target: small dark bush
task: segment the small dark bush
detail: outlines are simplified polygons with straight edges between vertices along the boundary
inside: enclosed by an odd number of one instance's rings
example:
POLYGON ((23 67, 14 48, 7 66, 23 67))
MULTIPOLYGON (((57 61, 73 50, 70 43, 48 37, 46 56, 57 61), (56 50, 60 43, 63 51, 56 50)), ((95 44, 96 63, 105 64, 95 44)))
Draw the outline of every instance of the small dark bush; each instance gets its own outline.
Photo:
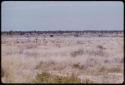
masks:
POLYGON ((53 37, 55 35, 50 35, 50 37, 53 37))
POLYGON ((84 67, 84 65, 80 65, 78 62, 77 64, 73 64, 73 67, 80 69, 83 69, 84 67))
POLYGON ((78 56, 83 54, 85 52, 81 49, 78 49, 78 50, 71 52, 71 56, 74 57, 78 56))

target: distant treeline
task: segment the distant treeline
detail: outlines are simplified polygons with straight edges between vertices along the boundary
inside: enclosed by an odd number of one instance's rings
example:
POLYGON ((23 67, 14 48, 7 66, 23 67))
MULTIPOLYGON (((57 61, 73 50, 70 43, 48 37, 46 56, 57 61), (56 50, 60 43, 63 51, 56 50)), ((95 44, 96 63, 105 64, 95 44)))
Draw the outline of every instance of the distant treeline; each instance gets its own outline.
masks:
POLYGON ((2 34, 18 34, 22 35, 27 34, 50 34, 48 33, 57 34, 70 33, 81 33, 79 34, 83 33, 81 34, 88 33, 121 33, 124 31, 106 31, 108 30, 104 31, 92 30, 86 30, 84 31, 3 31, 2 34))

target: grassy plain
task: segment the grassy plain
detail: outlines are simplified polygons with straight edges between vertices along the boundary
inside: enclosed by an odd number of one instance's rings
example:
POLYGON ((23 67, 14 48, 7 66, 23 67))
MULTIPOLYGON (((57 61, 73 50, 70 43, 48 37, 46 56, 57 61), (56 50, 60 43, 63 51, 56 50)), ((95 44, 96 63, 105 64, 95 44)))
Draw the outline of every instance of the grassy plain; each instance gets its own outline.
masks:
POLYGON ((1 43, 2 49, 1 63, 2 67, 2 82, 5 83, 122 83, 123 81, 123 67, 124 63, 123 44, 123 37, 97 37, 91 36, 87 37, 79 36, 81 37, 67 36, 68 37, 60 36, 53 36, 49 37, 41 36, 35 36, 25 37, 20 35, 16 36, 8 36, 2 35, 2 45, 1 43))

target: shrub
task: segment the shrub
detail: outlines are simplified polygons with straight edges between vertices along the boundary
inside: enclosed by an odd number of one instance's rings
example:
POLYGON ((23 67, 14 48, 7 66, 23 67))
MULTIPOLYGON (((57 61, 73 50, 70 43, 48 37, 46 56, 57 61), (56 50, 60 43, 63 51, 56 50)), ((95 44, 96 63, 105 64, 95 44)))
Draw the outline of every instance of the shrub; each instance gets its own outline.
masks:
POLYGON ((77 64, 73 64, 73 67, 80 69, 83 69, 84 67, 84 66, 79 64, 78 62, 77 64))
POLYGON ((68 77, 59 76, 50 74, 51 73, 44 72, 41 74, 37 74, 36 79, 35 77, 35 81, 34 79, 33 82, 38 83, 80 83, 81 81, 81 80, 73 75, 68 77))
POLYGON ((50 35, 50 37, 53 37, 55 35, 50 35))
POLYGON ((106 49, 101 45, 96 46, 100 49, 106 49))
POLYGON ((78 56, 83 54, 85 52, 81 49, 78 49, 78 50, 71 52, 71 56, 74 57, 78 56))
POLYGON ((79 37, 79 35, 77 34, 73 35, 76 37, 79 37))

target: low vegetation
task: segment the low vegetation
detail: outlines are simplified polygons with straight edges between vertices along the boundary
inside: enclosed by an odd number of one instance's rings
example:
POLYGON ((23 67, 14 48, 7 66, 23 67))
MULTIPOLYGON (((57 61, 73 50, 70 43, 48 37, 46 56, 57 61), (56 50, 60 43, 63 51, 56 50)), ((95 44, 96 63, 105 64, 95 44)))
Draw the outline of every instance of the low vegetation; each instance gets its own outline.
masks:
POLYGON ((76 36, 72 36, 75 34, 67 33, 62 33, 62 35, 58 35, 53 33, 50 34, 46 32, 38 35, 35 35, 37 32, 34 33, 30 33, 27 35, 27 33, 15 34, 12 37, 11 35, 14 33, 6 34, 10 36, 2 35, 2 43, 1 45, 2 49, 1 61, 2 61, 1 65, 2 69, 1 78, 3 83, 122 83, 123 81, 124 58, 123 45, 123 37, 117 36, 119 37, 113 37, 112 34, 108 33, 111 37, 102 37, 104 36, 99 37, 95 35, 94 37, 89 33, 82 35, 76 36))
POLYGON ((36 78, 32 81, 35 83, 81 83, 81 80, 73 75, 68 77, 59 76, 57 75, 53 75, 49 73, 45 72, 41 73, 43 74, 37 74, 36 78))
POLYGON ((82 55, 84 53, 83 49, 79 49, 77 50, 76 50, 72 52, 71 51, 71 56, 74 57, 82 55))

